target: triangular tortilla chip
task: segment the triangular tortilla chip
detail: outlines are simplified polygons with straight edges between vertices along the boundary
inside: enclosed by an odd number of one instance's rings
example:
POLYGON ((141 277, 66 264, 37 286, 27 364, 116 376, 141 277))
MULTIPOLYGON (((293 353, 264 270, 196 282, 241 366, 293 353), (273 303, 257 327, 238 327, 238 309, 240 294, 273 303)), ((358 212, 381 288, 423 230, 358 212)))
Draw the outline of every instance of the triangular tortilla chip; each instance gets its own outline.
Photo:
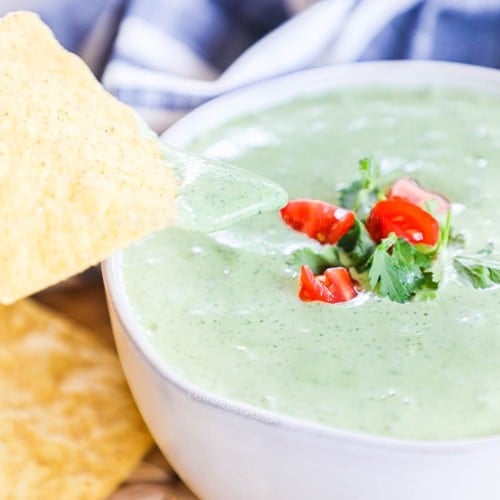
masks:
POLYGON ((0 22, 0 216, 2 223, 0 251, 0 303, 10 303, 77 273, 98 262, 131 242, 172 223, 174 217, 175 177, 171 169, 166 166, 155 138, 139 132, 138 119, 133 111, 106 92, 81 60, 61 47, 48 29, 34 13, 19 12, 5 16, 0 22))
POLYGON ((10 306, 0 306, 0 499, 102 499, 112 492, 130 473, 151 445, 152 440, 131 397, 116 355, 102 344, 89 332, 63 317, 28 300, 24 300, 10 306))

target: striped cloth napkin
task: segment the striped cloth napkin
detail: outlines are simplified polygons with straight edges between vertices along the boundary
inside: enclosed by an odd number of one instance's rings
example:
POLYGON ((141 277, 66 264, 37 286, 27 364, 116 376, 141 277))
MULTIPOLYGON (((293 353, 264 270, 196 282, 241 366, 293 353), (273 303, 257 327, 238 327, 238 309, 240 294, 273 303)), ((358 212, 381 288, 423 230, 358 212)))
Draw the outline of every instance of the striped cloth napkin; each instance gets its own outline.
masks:
POLYGON ((155 130, 161 131, 183 114, 213 97, 255 81, 308 68, 346 62, 385 59, 433 59, 463 62, 500 68, 500 0, 84 0, 1 0, 0 15, 12 10, 35 10, 49 24, 63 45, 82 56, 115 96, 137 109, 155 130))

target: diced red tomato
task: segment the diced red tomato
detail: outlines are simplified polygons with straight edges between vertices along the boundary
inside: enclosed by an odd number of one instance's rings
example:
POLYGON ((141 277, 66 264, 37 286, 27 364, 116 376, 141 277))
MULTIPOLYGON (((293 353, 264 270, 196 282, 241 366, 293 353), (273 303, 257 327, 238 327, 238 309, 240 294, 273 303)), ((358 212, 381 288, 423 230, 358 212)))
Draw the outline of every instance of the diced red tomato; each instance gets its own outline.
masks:
POLYGON ((380 201, 374 206, 368 218, 366 225, 368 232, 374 241, 379 242, 391 233, 395 233, 397 236, 405 239, 412 244, 421 244, 433 247, 438 243, 440 230, 438 221, 430 214, 418 206, 408 201, 398 198, 391 199, 380 201))
POLYGON ((315 239, 323 244, 335 244, 353 227, 355 220, 355 216, 353 212, 318 200, 302 199, 291 200, 280 212, 283 221, 294 230, 304 233, 310 237, 315 239))
POLYGON ((349 301, 357 295, 357 292, 347 269, 340 267, 327 269, 323 275, 315 276, 309 266, 303 265, 300 271, 300 281, 299 298, 304 301, 319 301, 329 303, 336 303, 349 301))
POLYGON ((352 299, 358 294, 348 271, 348 270, 342 267, 327 268, 324 273, 325 280, 325 284, 328 288, 338 300, 338 302, 344 302, 352 299))
POLYGON ((333 294, 319 278, 315 276, 309 266, 303 265, 300 270, 300 281, 299 298, 304 301, 320 301, 330 303, 335 303, 336 301, 335 297, 333 294))
POLYGON ((387 194, 388 199, 400 198, 421 207, 427 202, 435 203, 438 214, 446 214, 450 208, 450 202, 440 194, 426 190, 415 180, 410 178, 401 178, 394 183, 390 188, 387 194))

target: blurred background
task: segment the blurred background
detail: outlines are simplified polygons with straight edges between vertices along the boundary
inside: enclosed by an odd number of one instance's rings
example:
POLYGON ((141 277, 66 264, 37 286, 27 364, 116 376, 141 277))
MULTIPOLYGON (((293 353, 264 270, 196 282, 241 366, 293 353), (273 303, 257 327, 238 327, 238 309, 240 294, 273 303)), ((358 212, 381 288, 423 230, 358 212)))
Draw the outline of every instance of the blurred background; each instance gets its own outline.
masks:
POLYGON ((0 0, 0 16, 12 10, 30 10, 38 12, 64 46, 83 57, 107 89, 124 102, 136 108, 155 131, 160 132, 182 115, 211 98, 254 81, 313 67, 357 61, 388 59, 437 59, 500 68, 500 0, 84 0, 0 0))

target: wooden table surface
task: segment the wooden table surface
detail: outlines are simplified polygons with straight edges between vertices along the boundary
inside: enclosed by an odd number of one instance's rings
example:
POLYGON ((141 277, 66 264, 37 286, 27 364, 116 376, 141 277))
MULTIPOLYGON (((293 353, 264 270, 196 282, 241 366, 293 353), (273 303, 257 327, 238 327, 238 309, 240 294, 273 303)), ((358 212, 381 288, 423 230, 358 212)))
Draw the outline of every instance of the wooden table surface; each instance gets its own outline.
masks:
MULTIPOLYGON (((47 290, 37 295, 36 299, 42 303, 65 314, 72 319, 95 332, 110 346, 114 349, 114 343, 105 300, 105 294, 99 269, 95 268, 62 284, 47 290)), ((116 491, 107 500, 197 500, 195 496, 182 482, 157 447, 153 447, 136 469, 116 491)))

